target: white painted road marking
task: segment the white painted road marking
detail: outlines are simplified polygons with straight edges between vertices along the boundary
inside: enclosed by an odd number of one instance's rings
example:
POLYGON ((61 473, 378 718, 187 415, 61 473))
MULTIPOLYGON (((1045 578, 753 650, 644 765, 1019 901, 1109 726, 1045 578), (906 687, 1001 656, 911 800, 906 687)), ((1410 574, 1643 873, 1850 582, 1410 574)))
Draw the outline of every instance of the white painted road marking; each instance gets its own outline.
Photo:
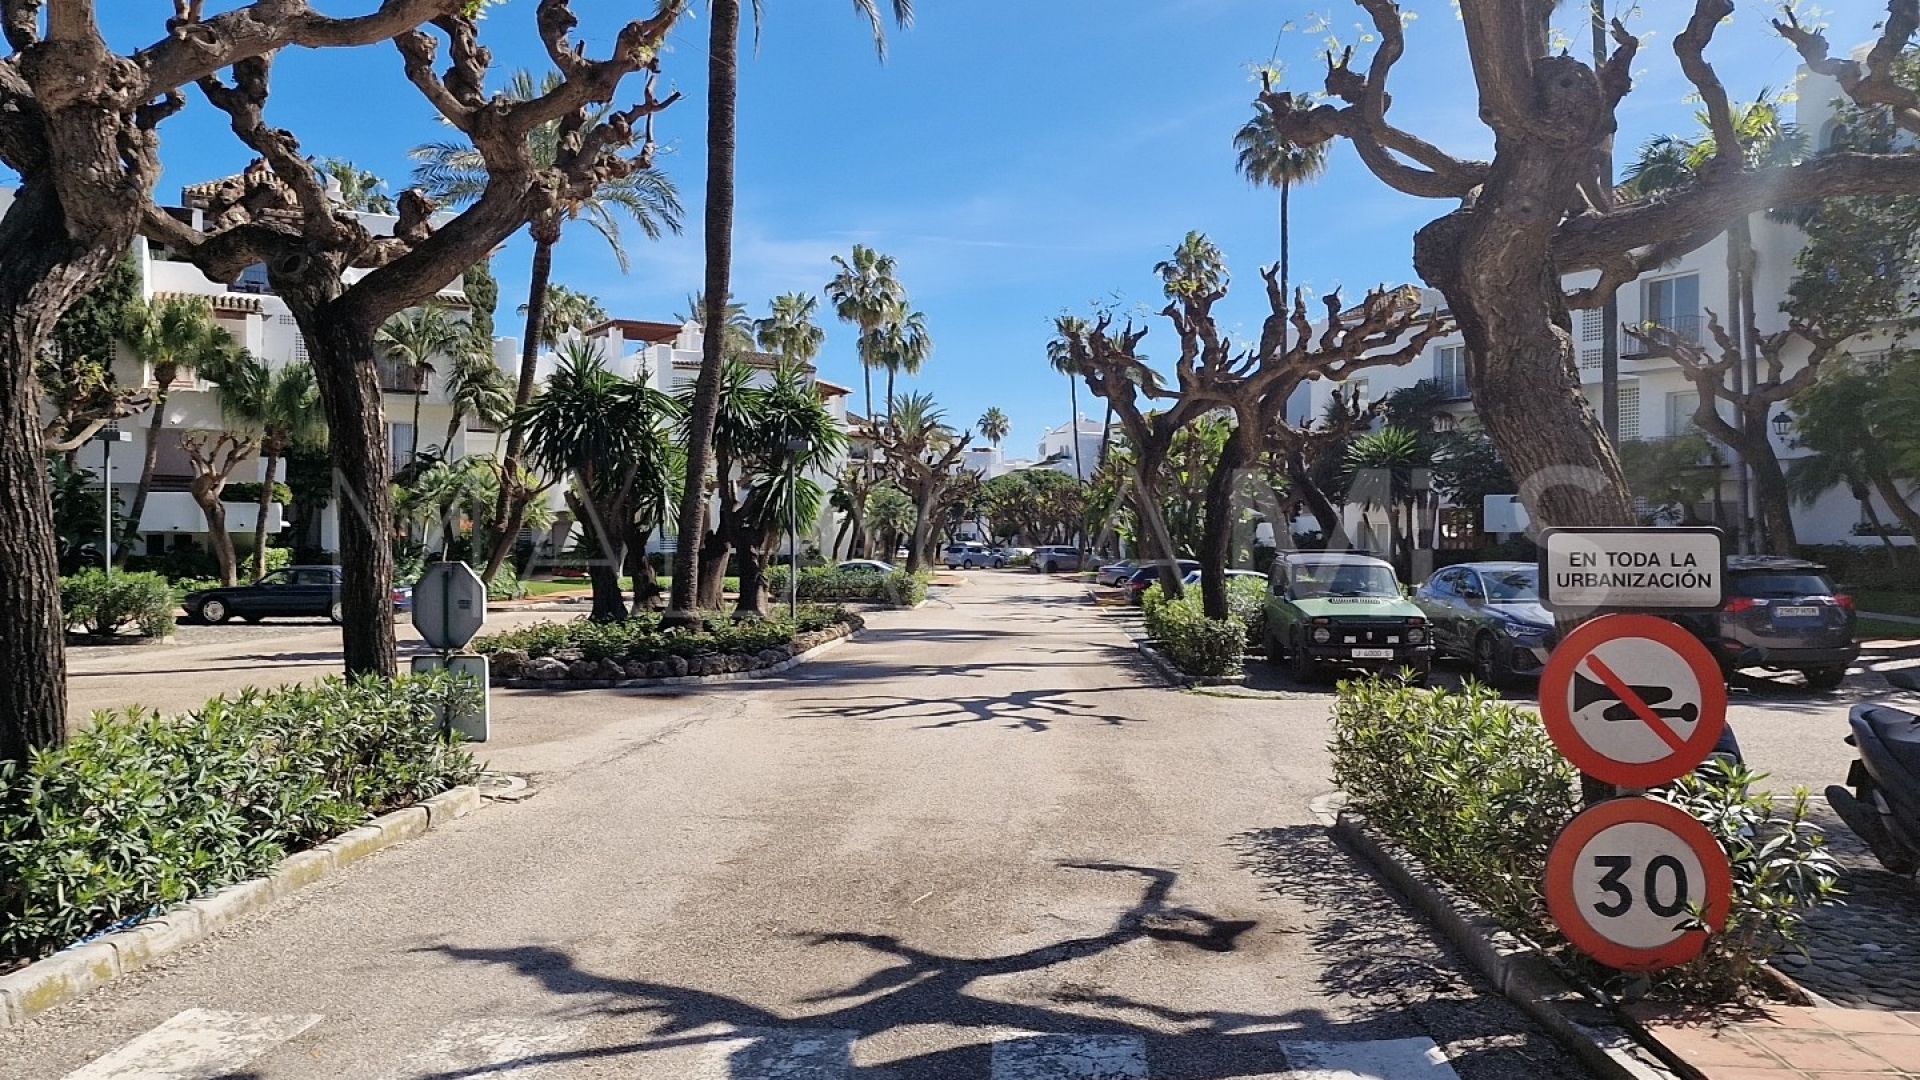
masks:
POLYGON ((1394 1040, 1339 1042, 1290 1042, 1283 1045, 1290 1070, 1286 1075, 1296 1080, 1457 1080, 1457 1075, 1436 1045, 1424 1036, 1394 1040))
POLYGON ((706 1050, 691 1080, 846 1080, 851 1070, 852 1048, 858 1034, 848 1031, 806 1030, 763 1030, 741 1029, 737 1034, 716 1040, 706 1050))
POLYGON ((992 1080, 1148 1080, 1145 1040, 1132 1036, 1096 1035, 1045 1035, 1030 1034, 1007 1037, 995 1042, 992 1049, 992 1080))
POLYGON ((554 1063, 547 1058, 575 1041, 580 1033, 574 1025, 554 1021, 525 1018, 493 1018, 464 1021, 442 1030, 429 1045, 407 1060, 401 1070, 391 1075, 391 1080, 411 1080, 423 1076, 458 1076, 464 1078, 510 1077, 516 1080, 529 1080, 549 1073, 554 1063))
POLYGON ((318 1015, 271 1015, 191 1009, 178 1014, 116 1050, 67 1075, 66 1080, 210 1080, 237 1071, 256 1058, 303 1033, 324 1019, 318 1015))

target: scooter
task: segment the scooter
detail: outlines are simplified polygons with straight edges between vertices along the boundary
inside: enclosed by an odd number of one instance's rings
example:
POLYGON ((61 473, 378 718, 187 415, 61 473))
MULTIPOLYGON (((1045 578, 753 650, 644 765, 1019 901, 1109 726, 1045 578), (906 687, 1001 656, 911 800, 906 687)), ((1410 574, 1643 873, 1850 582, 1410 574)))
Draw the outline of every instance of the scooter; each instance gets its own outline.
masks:
POLYGON ((1851 711, 1848 744, 1857 748, 1859 756, 1850 769, 1846 787, 1830 785, 1824 794, 1834 810, 1869 848, 1887 870, 1898 875, 1912 875, 1920 865, 1920 717, 1885 705, 1856 705, 1851 711))

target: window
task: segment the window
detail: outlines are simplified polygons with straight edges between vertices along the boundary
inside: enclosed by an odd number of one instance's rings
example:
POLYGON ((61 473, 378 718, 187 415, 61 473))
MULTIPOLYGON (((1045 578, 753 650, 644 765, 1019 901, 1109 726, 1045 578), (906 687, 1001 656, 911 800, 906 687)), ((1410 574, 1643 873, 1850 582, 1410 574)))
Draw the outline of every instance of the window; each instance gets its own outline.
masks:
POLYGON ((1697 391, 1680 391, 1667 394, 1666 401, 1666 434, 1676 436, 1690 434, 1699 430, 1693 418, 1701 399, 1697 391))
POLYGON ((231 287, 232 291, 253 294, 271 294, 272 290, 268 277, 266 268, 263 263, 256 263, 243 270, 231 287))
POLYGON ((298 329, 298 322, 291 314, 282 314, 277 317, 278 323, 283 326, 294 327, 293 337, 294 341, 293 358, 296 363, 306 363, 309 359, 308 349, 303 335, 298 329))
POLYGON ((1606 330, 1605 311, 1584 310, 1579 313, 1578 326, 1577 351, 1578 364, 1581 370, 1599 370, 1603 361, 1606 330))
POLYGON ((390 465, 396 469, 404 467, 414 458, 415 434, 412 423, 390 423, 387 425, 390 450, 390 465))
POLYGON ((1648 323, 1664 328, 1689 341, 1699 342, 1701 329, 1699 282, 1698 275, 1685 275, 1649 282, 1646 288, 1645 307, 1645 318, 1648 323))
POLYGON ((1456 346, 1442 346, 1436 350, 1436 380, 1451 398, 1469 398, 1467 374, 1466 349, 1464 345, 1456 346))
POLYGON ((323 569, 307 569, 296 572, 296 584, 310 586, 330 586, 336 583, 331 571, 323 569))

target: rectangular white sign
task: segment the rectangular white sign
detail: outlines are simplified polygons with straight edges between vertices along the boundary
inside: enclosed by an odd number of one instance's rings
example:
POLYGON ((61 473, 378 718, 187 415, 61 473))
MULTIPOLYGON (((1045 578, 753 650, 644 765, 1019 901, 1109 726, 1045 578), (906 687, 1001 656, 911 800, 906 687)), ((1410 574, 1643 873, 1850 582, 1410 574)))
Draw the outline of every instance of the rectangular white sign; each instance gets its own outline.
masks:
POLYGON ((1725 574, 1723 536, 1714 528, 1572 528, 1547 530, 1541 540, 1540 585, 1543 605, 1557 611, 1714 609, 1723 603, 1725 574))

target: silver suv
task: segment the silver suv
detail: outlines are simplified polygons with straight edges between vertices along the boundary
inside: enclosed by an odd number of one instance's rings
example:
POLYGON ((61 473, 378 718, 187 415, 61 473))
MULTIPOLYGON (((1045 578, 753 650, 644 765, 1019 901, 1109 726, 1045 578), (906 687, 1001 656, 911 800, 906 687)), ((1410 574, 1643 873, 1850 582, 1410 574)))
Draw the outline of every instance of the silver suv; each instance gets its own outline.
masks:
POLYGON ((1031 557, 1031 566, 1041 573, 1077 572, 1081 565, 1081 555, 1076 547, 1068 545, 1042 547, 1035 549, 1031 557))
POLYGON ((972 542, 951 543, 944 549, 943 556, 944 565, 948 569, 998 568, 1005 565, 1005 557, 987 548, 984 544, 972 542))

